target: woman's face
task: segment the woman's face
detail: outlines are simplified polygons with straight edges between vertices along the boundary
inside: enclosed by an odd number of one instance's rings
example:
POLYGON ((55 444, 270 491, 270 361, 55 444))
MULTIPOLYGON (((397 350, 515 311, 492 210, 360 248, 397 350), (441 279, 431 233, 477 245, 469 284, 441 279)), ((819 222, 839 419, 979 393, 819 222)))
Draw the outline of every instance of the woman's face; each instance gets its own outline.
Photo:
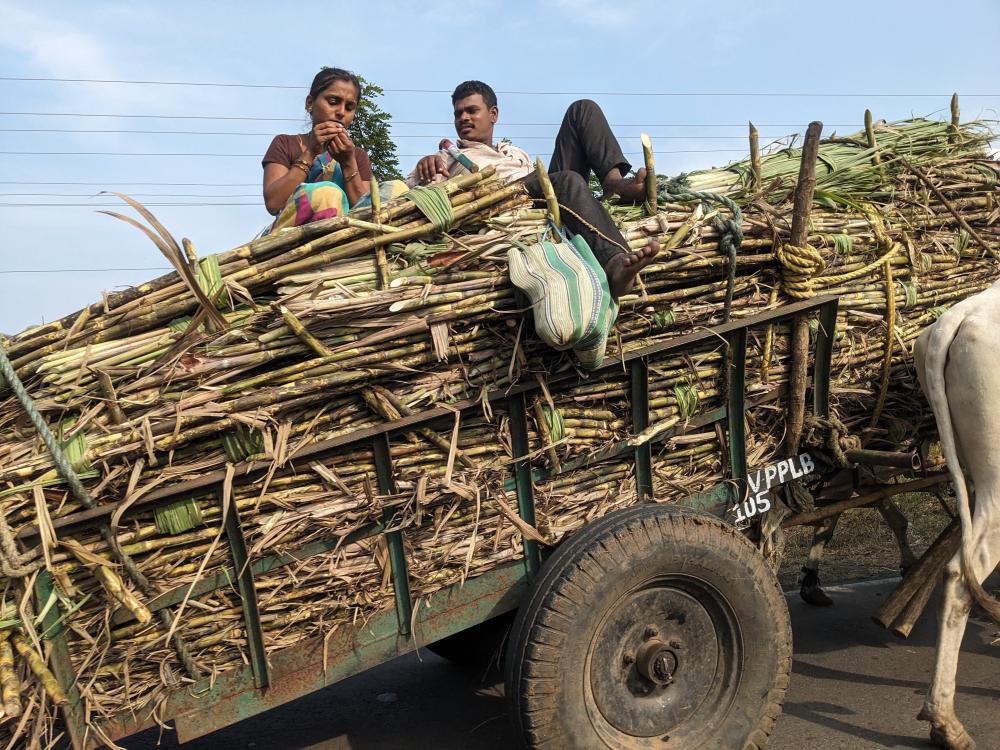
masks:
POLYGON ((330 121, 340 122, 345 127, 349 127, 354 118, 356 109, 358 105, 358 93, 354 84, 348 81, 335 80, 314 98, 307 97, 306 105, 310 112, 313 124, 330 121))

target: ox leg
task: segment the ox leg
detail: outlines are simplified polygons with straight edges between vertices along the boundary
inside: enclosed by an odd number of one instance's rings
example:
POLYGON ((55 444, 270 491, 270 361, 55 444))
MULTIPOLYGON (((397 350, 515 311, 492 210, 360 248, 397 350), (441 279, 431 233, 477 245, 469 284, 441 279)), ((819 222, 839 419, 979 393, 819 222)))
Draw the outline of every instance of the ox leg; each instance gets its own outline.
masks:
POLYGON ((900 570, 903 575, 915 564, 916 558, 908 542, 908 520, 905 515, 892 500, 885 500, 884 502, 878 503, 876 507, 895 536, 900 552, 900 570))
POLYGON ((827 594, 822 590, 819 575, 819 568, 826 546, 832 538, 839 519, 839 514, 824 520, 815 530, 811 548, 806 562, 802 570, 803 576, 800 582, 800 596, 806 603, 816 606, 829 606, 834 603, 827 594))
MULTIPOLYGON (((931 722, 930 738, 936 745, 950 750, 975 750, 976 744, 956 716, 954 708, 958 659, 973 600, 962 578, 961 555, 959 551, 950 561, 944 574, 944 590, 938 614, 940 632, 934 675, 926 700, 917 718, 931 722)), ((972 539, 976 541, 971 562, 976 576, 981 583, 993 571, 1000 559, 1000 494, 994 497, 979 497, 973 522, 972 539)))

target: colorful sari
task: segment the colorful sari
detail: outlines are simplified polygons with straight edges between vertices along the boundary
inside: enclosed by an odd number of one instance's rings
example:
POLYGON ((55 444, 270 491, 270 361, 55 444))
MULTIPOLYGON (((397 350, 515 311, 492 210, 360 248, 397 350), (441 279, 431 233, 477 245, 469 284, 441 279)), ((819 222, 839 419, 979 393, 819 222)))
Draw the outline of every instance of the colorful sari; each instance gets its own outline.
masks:
MULTIPOLYGON (((262 231, 258 237, 269 234, 277 230, 300 225, 323 219, 347 215, 350 210, 372 205, 370 192, 363 195, 353 206, 349 205, 341 165, 325 152, 316 158, 305 180, 293 193, 271 226, 262 231)), ((382 201, 387 202, 404 194, 410 189, 404 181, 390 180, 380 184, 379 190, 382 201)))
POLYGON ((323 219, 346 215, 350 209, 341 165, 328 153, 324 152, 316 158, 305 180, 292 194, 270 228, 269 233, 283 228, 296 226, 323 219))

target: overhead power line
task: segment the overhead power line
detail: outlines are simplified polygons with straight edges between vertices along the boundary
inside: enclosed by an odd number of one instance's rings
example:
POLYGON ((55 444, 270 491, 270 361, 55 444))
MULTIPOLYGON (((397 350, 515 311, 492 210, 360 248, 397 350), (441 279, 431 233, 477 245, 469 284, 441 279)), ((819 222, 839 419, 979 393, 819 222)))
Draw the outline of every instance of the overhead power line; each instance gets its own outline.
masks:
POLYGON ((84 117, 107 118, 154 119, 215 120, 301 122, 304 118, 275 117, 196 115, 167 115, 112 113, 84 113, 62 112, 38 112, 0 111, 0 115, 9 116, 56 117, 84 117))
POLYGON ((54 274, 77 273, 129 272, 168 271, 173 270, 169 267, 136 267, 132 268, 61 268, 39 269, 4 269, 0 270, 0 274, 54 274))
MULTIPOLYGON (((260 193, 223 193, 219 194, 195 193, 129 193, 130 198, 258 198, 260 193)), ((99 193, 0 193, 4 198, 100 198, 104 199, 108 197, 108 192, 103 190, 99 193)))
MULTIPOLYGON (((197 152, 133 152, 99 151, 14 151, 3 150, 0 154, 9 155, 54 156, 135 156, 176 157, 221 157, 260 158, 260 154, 207 153, 197 152)), ((673 150, 656 151, 657 154, 712 153, 745 153, 745 149, 681 149, 673 150)), ((425 152, 418 154, 396 154, 400 158, 420 158, 427 155, 425 152)), ((532 154, 536 156, 550 156, 551 152, 532 154)), ((625 152, 629 155, 638 155, 642 152, 625 152)))
POLYGON ((154 186, 161 187, 165 186, 174 187, 259 187, 261 182, 249 183, 187 183, 165 182, 117 182, 108 180, 101 182, 63 181, 24 181, 6 180, 0 181, 0 185, 64 185, 87 186, 154 186))
MULTIPOLYGON (((837 92, 694 92, 668 91, 664 92, 604 91, 497 90, 498 94, 508 95, 579 96, 707 97, 833 97, 837 98, 854 97, 882 98, 887 97, 949 97, 952 93, 915 93, 837 92)), ((306 90, 308 86, 297 84, 271 84, 189 81, 112 79, 44 77, 12 76, 0 76, 0 80, 26 82, 88 83, 101 84, 154 85, 166 86, 306 90)), ((451 94, 453 89, 401 88, 382 87, 385 92, 400 93, 451 94)), ((961 95, 965 97, 989 98, 1000 97, 1000 94, 972 93, 961 95)))
MULTIPOLYGON (((23 133, 61 133, 84 134, 131 134, 154 135, 191 135, 272 137, 274 133, 264 132, 202 131, 114 129, 33 128, 0 128, 0 132, 23 133)), ((747 135, 733 136, 669 136, 659 135, 655 138, 666 140, 746 140, 747 135)), ((440 138, 442 133, 434 134, 392 134, 393 140, 422 138, 433 139, 440 138)), ((553 140, 552 135, 517 135, 517 140, 553 140)), ((639 140, 641 135, 618 135, 620 140, 639 140)), ((773 134, 758 136, 762 138, 781 138, 792 134, 785 133, 778 135, 773 134)))
MULTIPOLYGON (((304 123, 305 118, 201 115, 164 115, 117 113, 30 112, 10 111, 0 111, 0 116, 75 117, 138 119, 214 120, 233 121, 263 121, 304 123)), ((726 124, 720 123, 611 123, 612 127, 635 127, 642 128, 665 127, 688 128, 721 127, 734 127, 747 128, 747 122, 726 124)), ((408 121, 392 118, 391 125, 417 125, 454 126, 453 121, 408 121)), ((562 123, 556 122, 513 122, 501 121, 501 127, 525 126, 548 127, 557 127, 562 123)), ((802 127, 804 123, 768 124, 759 122, 756 127, 793 128, 802 127)), ((860 127, 858 123, 851 124, 826 124, 826 127, 860 127)))
MULTIPOLYGON (((68 203, 46 202, 28 202, 20 203, 9 202, 0 204, 0 208, 56 207, 117 208, 125 208, 121 202, 112 203, 68 203)), ((190 207, 200 207, 257 206, 262 207, 261 201, 254 202, 214 202, 210 203, 198 202, 162 202, 158 203, 152 202, 142 204, 147 207, 163 207, 167 206, 190 207)))

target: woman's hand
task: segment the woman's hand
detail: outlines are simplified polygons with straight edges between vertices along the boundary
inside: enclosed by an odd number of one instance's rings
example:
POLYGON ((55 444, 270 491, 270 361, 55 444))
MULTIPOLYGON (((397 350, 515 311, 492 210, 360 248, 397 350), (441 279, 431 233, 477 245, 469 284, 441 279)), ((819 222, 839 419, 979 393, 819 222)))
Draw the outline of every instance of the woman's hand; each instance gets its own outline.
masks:
POLYGON ((316 145, 315 155, 325 149, 343 166, 349 166, 355 159, 355 145, 344 125, 335 121, 328 121, 315 124, 310 139, 310 148, 316 145))

